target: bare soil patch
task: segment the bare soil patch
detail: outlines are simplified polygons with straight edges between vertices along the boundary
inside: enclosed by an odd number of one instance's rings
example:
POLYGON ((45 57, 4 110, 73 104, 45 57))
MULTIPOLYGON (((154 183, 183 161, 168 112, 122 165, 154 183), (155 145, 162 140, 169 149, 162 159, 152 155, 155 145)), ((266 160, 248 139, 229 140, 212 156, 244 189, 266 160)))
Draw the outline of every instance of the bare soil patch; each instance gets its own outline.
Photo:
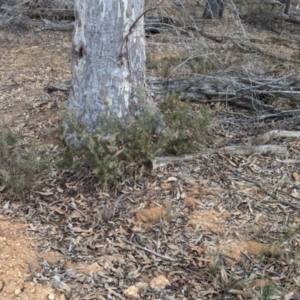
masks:
POLYGON ((0 243, 1 247, 0 258, 0 281, 1 299, 22 299, 26 300, 47 299, 57 299, 61 300, 65 299, 63 295, 53 289, 50 283, 42 285, 34 280, 32 276, 38 272, 40 268, 39 264, 44 260, 36 250, 37 244, 33 241, 25 234, 26 224, 16 223, 1 216, 0 227, 0 243))

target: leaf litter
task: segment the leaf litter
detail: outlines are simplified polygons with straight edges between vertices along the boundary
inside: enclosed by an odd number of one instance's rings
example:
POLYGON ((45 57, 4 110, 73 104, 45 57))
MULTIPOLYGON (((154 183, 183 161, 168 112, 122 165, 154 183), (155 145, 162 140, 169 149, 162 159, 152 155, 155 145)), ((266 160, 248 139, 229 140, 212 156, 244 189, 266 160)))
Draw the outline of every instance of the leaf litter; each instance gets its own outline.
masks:
MULTIPOLYGON (((32 291, 26 285, 34 283, 31 300, 38 294, 53 299, 260 299, 263 287, 272 286, 274 298, 299 299, 300 270, 299 265, 299 187, 298 162, 300 146, 299 141, 285 139, 289 150, 286 155, 273 156, 243 155, 231 155, 224 153, 199 154, 194 160, 169 162, 156 166, 152 173, 133 182, 129 179, 110 192, 99 191, 95 186, 92 174, 81 174, 65 171, 54 171, 40 183, 43 187, 21 202, 7 204, 4 190, 1 195, 2 213, 7 219, 1 219, 0 225, 8 224, 0 237, 15 238, 16 243, 9 242, 7 251, 1 267, 3 279, 0 288, 0 295, 6 299, 26 299, 26 293, 32 291), (26 278, 20 277, 19 285, 10 290, 6 290, 9 283, 13 282, 7 270, 12 268, 17 277, 17 271, 8 260, 12 251, 26 249, 27 255, 21 264, 26 278), (30 246, 20 230, 8 223, 9 218, 22 220, 27 224, 25 232, 30 240, 30 246), (28 252, 37 246, 37 252, 28 252)), ((61 107, 62 94, 47 95, 42 92, 42 84, 51 81, 62 81, 69 77, 67 52, 63 45, 67 44, 70 38, 60 33, 40 33, 34 44, 32 40, 20 45, 11 36, 11 45, 6 45, 5 60, 0 71, 1 83, 9 85, 1 99, 1 104, 7 120, 16 122, 16 127, 26 133, 24 139, 34 138, 59 157, 61 153, 55 142, 44 135, 43 130, 53 128, 59 121, 57 113, 61 107), (49 40, 57 41, 58 35, 63 42, 57 45, 51 41, 53 48, 48 46, 49 40), (40 47, 33 46, 38 42, 40 47)), ((224 128, 216 126, 215 131, 221 134, 224 128)))

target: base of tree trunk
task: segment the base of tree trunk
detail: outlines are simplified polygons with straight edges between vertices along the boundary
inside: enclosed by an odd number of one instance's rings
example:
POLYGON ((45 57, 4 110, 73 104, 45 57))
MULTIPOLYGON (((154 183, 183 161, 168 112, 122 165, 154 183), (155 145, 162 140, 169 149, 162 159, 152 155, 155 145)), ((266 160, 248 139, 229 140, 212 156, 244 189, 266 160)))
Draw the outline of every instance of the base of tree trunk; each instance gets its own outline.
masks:
POLYGON ((207 0, 205 8, 203 15, 203 18, 208 19, 220 19, 222 18, 225 6, 225 0, 207 0))

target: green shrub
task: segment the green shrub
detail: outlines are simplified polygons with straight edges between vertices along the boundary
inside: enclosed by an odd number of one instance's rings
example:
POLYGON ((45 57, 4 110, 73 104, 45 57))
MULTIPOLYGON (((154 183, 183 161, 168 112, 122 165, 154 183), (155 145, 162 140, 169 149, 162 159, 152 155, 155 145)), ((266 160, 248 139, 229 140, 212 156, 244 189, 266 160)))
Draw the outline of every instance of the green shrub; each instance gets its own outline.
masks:
POLYGON ((188 60, 188 64, 193 72, 196 73, 200 74, 207 73, 214 71, 219 70, 221 66, 221 62, 220 61, 215 53, 211 54, 209 54, 196 56, 188 60))
POLYGON ((261 28, 269 30, 275 31, 282 26, 282 22, 281 17, 284 9, 284 5, 283 5, 278 1, 273 1, 251 0, 245 0, 247 1, 242 1, 242 5, 238 5, 243 7, 243 12, 242 17, 246 22, 261 28))
POLYGON ((262 289, 261 294, 262 292, 261 299, 263 300, 267 300, 272 299, 272 296, 274 296, 275 289, 273 284, 271 282, 269 283, 268 284, 263 286, 262 289))
POLYGON ((164 119, 167 125, 167 129, 163 138, 167 139, 163 153, 165 155, 180 155, 194 152, 204 147, 204 142, 208 140, 208 138, 206 134, 209 123, 209 111, 206 109, 198 110, 193 111, 192 106, 190 101, 181 101, 174 92, 168 97, 166 99, 159 107, 164 116, 164 119))
POLYGON ((1 123, 0 128, 0 181, 1 189, 11 197, 17 199, 22 197, 32 188, 35 177, 37 174, 46 169, 47 165, 38 155, 37 150, 34 145, 22 144, 20 135, 13 133, 7 125, 1 123))
POLYGON ((166 127, 162 134, 158 136, 154 133, 159 121, 160 115, 144 111, 138 119, 132 118, 128 119, 124 124, 118 117, 100 118, 100 125, 91 135, 82 124, 77 124, 76 121, 69 117, 67 122, 70 129, 76 133, 80 141, 84 141, 80 147, 68 146, 63 160, 59 163, 61 167, 69 167, 92 170, 99 180, 99 184, 111 184, 123 179, 134 169, 148 165, 151 160, 156 156, 161 155, 178 155, 193 152, 200 149, 205 139, 205 134, 208 123, 208 113, 193 111, 191 105, 188 101, 184 102, 180 101, 174 93, 166 99, 159 107, 164 117, 166 127))

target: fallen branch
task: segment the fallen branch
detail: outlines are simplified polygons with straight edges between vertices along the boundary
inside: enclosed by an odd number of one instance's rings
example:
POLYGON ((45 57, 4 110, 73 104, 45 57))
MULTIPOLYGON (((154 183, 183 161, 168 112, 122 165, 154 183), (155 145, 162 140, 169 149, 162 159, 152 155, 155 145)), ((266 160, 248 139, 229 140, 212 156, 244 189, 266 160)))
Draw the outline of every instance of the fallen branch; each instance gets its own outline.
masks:
POLYGON ((251 145, 254 146, 263 145, 275 138, 289 137, 300 138, 300 131, 293 131, 277 130, 274 130, 267 132, 262 135, 256 137, 251 140, 251 145))
POLYGON ((271 203, 280 204, 284 205, 289 206, 298 210, 300 210, 300 206, 297 205, 292 203, 285 200, 275 199, 277 200, 267 199, 259 199, 248 194, 247 195, 247 196, 257 201, 261 201, 271 203))
MULTIPOLYGON (((248 144, 242 145, 234 145, 216 149, 211 149, 207 152, 213 153, 218 152, 228 154, 239 154, 243 155, 264 154, 284 154, 288 151, 286 146, 272 145, 264 145, 273 139, 278 138, 286 137, 287 138, 300 138, 300 131, 272 130, 254 138, 250 140, 248 144)), ((179 162, 193 160, 200 154, 192 154, 178 157, 156 157, 153 161, 153 168, 155 169, 162 166, 172 162, 179 162)))
POLYGON ((298 14, 290 14, 288 15, 284 14, 283 17, 284 21, 297 24, 300 24, 300 15, 298 14))
POLYGON ((285 200, 277 199, 277 197, 273 194, 271 193, 259 182, 258 181, 251 178, 246 177, 241 174, 233 169, 229 167, 226 167, 242 179, 249 182, 253 183, 263 190, 266 194, 274 199, 275 200, 269 199, 259 199, 247 193, 245 195, 257 201, 269 202, 270 203, 281 204, 289 206, 294 208, 298 210, 300 210, 300 206, 297 205, 292 203, 285 200))
POLYGON ((296 102, 300 102, 300 78, 290 73, 289 75, 277 78, 259 78, 218 76, 201 76, 186 78, 171 78, 167 79, 148 77, 148 85, 152 93, 163 96, 174 92, 178 95, 179 99, 186 100, 190 100, 203 103, 212 102, 219 102, 223 101, 247 108, 253 108, 257 110, 263 110, 274 111, 272 105, 267 104, 257 98, 272 99, 288 99, 296 102))
POLYGON ((147 248, 143 247, 139 245, 126 240, 121 239, 123 240, 122 241, 126 243, 136 247, 149 253, 154 254, 154 255, 169 261, 177 261, 177 260, 172 258, 168 256, 163 255, 156 252, 147 248))
POLYGON ((300 115, 300 110, 298 109, 294 109, 296 110, 290 110, 278 112, 277 113, 267 114, 255 117, 249 118, 248 121, 252 123, 254 122, 258 122, 270 119, 281 118, 287 118, 291 117, 298 116, 300 115))
POLYGON ((34 9, 30 9, 22 10, 22 13, 31 18, 39 18, 41 17, 53 20, 54 19, 60 19, 58 20, 66 19, 73 20, 75 19, 74 10, 72 9, 66 9, 48 8, 38 8, 34 9))
MULTIPOLYGON (((32 27, 41 26, 45 26, 40 30, 63 31, 72 31, 74 28, 74 22, 75 18, 74 9, 55 8, 41 7, 42 8, 29 9, 25 6, 26 2, 13 6, 3 5, 0 8, 4 14, 7 13, 13 14, 15 18, 20 15, 23 15, 35 20, 31 22, 32 27), (54 22, 49 20, 58 20, 54 22), (43 21, 36 21, 40 19, 43 21)), ((174 26, 178 27, 181 23, 177 20, 169 16, 153 17, 150 16, 145 19, 145 23, 144 28, 147 34, 155 34, 160 33, 162 29, 169 29, 174 27, 174 26)), ((157 8, 160 3, 156 3, 156 6, 145 11, 145 13, 157 8)))
POLYGON ((61 31, 72 31, 74 28, 74 22, 56 22, 52 22, 46 19, 41 18, 44 24, 44 27, 40 30, 44 30, 61 31))
POLYGON ((171 157, 173 156, 159 157, 155 157, 152 162, 153 168, 154 169, 158 169, 156 168, 164 166, 170 163, 188 161, 193 160, 200 154, 192 154, 190 155, 177 156, 171 157))
POLYGON ((242 50, 245 51, 252 53, 255 52, 260 53, 278 60, 296 63, 300 63, 300 61, 299 60, 291 59, 285 56, 283 56, 277 53, 270 52, 262 48, 251 43, 227 36, 218 36, 210 34, 202 30, 196 26, 188 26, 188 28, 197 32, 203 36, 216 42, 221 43, 230 42, 232 43, 242 50))
POLYGON ((228 146, 214 150, 211 151, 214 152, 222 152, 222 151, 226 154, 235 154, 244 155, 263 154, 286 154, 287 152, 287 147, 285 146, 271 145, 261 145, 257 146, 245 145, 235 145, 233 146, 228 146))
MULTIPOLYGON (((214 149, 208 149, 207 153, 220 153, 236 155, 242 155, 265 154, 284 154, 288 151, 286 146, 270 145, 264 145, 254 146, 247 144, 249 145, 239 145, 227 146, 222 148, 214 149)), ((192 154, 180 157, 158 157, 154 158, 152 162, 153 166, 153 169, 164 166, 170 163, 188 161, 196 159, 201 153, 192 154)))
MULTIPOLYGON (((263 110, 275 113, 273 106, 258 99, 258 97, 266 99, 280 99, 298 102, 300 103, 300 78, 290 73, 289 75, 277 78, 254 78, 244 77, 214 76, 203 76, 179 78, 170 78, 166 79, 162 78, 152 77, 147 77, 147 83, 151 93, 158 97, 164 97, 169 94, 176 93, 179 99, 184 100, 189 100, 202 103, 217 102, 229 102, 235 105, 260 111, 263 110)), ((60 84, 49 84, 44 87, 44 90, 49 93, 56 91, 70 92, 70 79, 60 84)))

